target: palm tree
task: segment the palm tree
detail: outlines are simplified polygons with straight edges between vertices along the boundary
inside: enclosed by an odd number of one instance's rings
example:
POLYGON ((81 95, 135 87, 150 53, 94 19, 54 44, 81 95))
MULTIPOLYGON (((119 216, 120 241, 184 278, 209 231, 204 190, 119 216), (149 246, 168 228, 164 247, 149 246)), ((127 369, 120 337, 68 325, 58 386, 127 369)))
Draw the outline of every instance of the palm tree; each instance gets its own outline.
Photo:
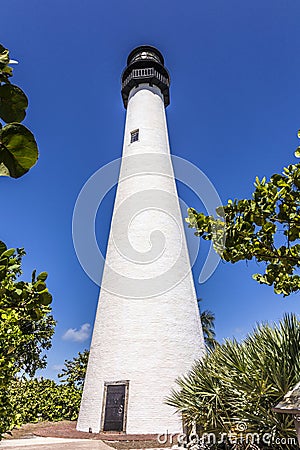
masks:
MULTIPOLYGON (((217 345, 214 351, 207 354, 202 361, 197 362, 192 371, 177 381, 179 390, 173 390, 167 402, 181 412, 187 424, 191 424, 195 421, 204 433, 212 433, 219 437, 221 433, 227 433, 227 437, 232 433, 236 433, 242 441, 240 448, 251 448, 246 441, 248 432, 257 439, 255 448, 291 450, 298 449, 296 434, 294 428, 293 418, 289 415, 274 413, 272 409, 282 398, 300 379, 300 323, 294 314, 286 315, 279 324, 272 326, 266 324, 258 325, 251 334, 247 336, 245 340, 239 343, 235 340, 227 340, 222 344, 217 345), (266 445, 266 439, 269 439, 270 445, 266 445), (289 443, 286 439, 293 439, 289 443)), ((225 448, 223 444, 216 444, 213 448, 218 449, 225 448)), ((229 448, 237 448, 232 444, 229 448)))
POLYGON ((215 323, 214 325, 215 318, 215 314, 209 310, 205 310, 201 313, 200 303, 202 300, 201 298, 197 299, 197 300, 200 313, 200 318, 201 320, 204 339, 207 349, 212 350, 216 347, 217 343, 217 342, 215 338, 216 335, 215 330, 215 323))

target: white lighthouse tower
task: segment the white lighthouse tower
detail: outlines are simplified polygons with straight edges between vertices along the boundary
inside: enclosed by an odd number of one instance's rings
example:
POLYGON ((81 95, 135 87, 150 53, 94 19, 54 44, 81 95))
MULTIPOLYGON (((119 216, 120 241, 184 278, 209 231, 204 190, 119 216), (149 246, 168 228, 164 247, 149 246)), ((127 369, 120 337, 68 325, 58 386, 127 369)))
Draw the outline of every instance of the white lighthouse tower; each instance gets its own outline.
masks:
POLYGON ((170 155, 165 110, 169 103, 169 75, 160 52, 152 46, 141 46, 131 51, 122 78, 122 98, 127 111, 121 168, 113 215, 101 288, 77 428, 81 431, 104 432, 122 432, 131 434, 182 433, 182 419, 165 401, 178 377, 188 372, 195 361, 204 355, 204 343, 200 319, 170 155))

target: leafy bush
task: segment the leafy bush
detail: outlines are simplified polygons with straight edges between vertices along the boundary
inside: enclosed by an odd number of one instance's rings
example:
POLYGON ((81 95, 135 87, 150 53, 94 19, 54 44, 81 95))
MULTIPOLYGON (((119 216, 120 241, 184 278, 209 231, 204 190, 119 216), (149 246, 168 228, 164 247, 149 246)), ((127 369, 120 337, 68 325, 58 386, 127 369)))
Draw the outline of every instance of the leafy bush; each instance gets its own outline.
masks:
MULTIPOLYGON (((186 423, 191 425, 196 422, 201 433, 213 433, 218 436, 224 433, 236 433, 245 440, 247 433, 257 433, 261 437, 267 434, 271 434, 273 438, 296 438, 293 420, 293 416, 274 413, 272 409, 283 397, 300 379, 300 324, 295 315, 286 315, 280 323, 273 327, 267 324, 259 325, 243 342, 239 343, 234 340, 227 340, 223 345, 217 345, 214 351, 208 353, 203 360, 197 363, 191 373, 178 380, 179 391, 173 391, 167 403, 182 413, 186 423)), ((295 449, 299 446, 273 443, 272 449, 295 449)), ((261 442, 258 448, 264 448, 261 442)), ((225 448, 217 445, 213 448, 225 448)))
POLYGON ((17 420, 15 416, 15 409, 11 402, 11 397, 8 392, 9 388, 17 373, 21 371, 32 377, 37 370, 46 367, 46 356, 42 353, 51 347, 51 339, 54 332, 55 322, 51 314, 51 307, 52 297, 46 285, 47 273, 42 271, 37 277, 35 271, 33 272, 31 282, 17 280, 21 274, 22 258, 25 254, 24 249, 7 249, 6 245, 0 241, 0 440, 2 434, 13 427, 17 420))
POLYGON ((72 420, 77 419, 79 410, 82 392, 74 387, 70 386, 56 384, 53 380, 41 378, 42 379, 22 380, 15 380, 11 385, 8 393, 12 404, 17 414, 17 421, 18 425, 40 421, 49 421, 72 420))
MULTIPOLYGON (((274 174, 267 183, 265 176, 261 181, 256 177, 255 188, 251 199, 229 200, 225 206, 221 206, 216 210, 218 217, 208 216, 190 207, 187 220, 189 227, 197 229, 195 234, 206 240, 211 240, 215 250, 224 261, 235 263, 244 260, 254 260, 265 265, 265 274, 254 274, 253 278, 261 284, 273 286, 275 293, 287 296, 300 290, 300 277, 299 273, 300 265, 300 163, 283 168, 283 174, 274 174)), ((298 148, 296 156, 300 157, 300 152, 298 148)))

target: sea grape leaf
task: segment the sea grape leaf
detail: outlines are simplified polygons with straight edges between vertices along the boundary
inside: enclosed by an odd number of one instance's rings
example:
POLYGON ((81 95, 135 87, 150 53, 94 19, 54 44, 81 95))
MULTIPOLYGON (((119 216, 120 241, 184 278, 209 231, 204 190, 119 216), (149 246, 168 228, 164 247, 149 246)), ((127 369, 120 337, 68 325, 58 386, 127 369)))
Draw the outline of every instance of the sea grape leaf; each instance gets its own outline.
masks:
POLYGON ((7 176, 7 170, 12 178, 18 178, 25 174, 36 162, 38 158, 38 148, 34 137, 30 130, 27 129, 24 125, 17 123, 12 123, 7 125, 0 130, 0 176, 7 176))
POLYGON ((0 86, 0 117, 3 121, 7 122, 22 122, 24 119, 26 114, 26 110, 28 106, 28 101, 27 97, 23 91, 17 86, 10 84, 5 84, 0 86))

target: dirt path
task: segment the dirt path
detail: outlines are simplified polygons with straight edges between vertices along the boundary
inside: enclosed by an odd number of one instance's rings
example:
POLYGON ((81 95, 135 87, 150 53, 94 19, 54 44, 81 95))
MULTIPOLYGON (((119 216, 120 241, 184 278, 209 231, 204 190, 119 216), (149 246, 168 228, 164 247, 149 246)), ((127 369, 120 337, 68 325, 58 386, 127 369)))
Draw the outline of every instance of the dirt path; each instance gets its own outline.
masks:
POLYGON ((24 425, 18 429, 13 430, 12 436, 7 435, 7 439, 0 443, 0 450, 6 448, 16 450, 30 446, 30 450, 41 449, 78 449, 112 450, 112 448, 119 450, 146 449, 169 448, 172 446, 169 442, 163 445, 157 441, 157 436, 153 435, 134 435, 95 433, 87 433, 76 431, 76 421, 62 421, 58 422, 43 422, 24 425), (48 438, 48 440, 42 440, 37 438, 48 438), (55 439, 63 439, 64 441, 60 440, 55 442, 55 439))
POLYGON ((0 443, 0 449, 15 450, 24 450, 28 449, 33 450, 78 450, 84 449, 99 450, 111 450, 111 448, 102 441, 98 440, 65 439, 59 438, 50 438, 33 437, 25 439, 11 439, 0 443))

